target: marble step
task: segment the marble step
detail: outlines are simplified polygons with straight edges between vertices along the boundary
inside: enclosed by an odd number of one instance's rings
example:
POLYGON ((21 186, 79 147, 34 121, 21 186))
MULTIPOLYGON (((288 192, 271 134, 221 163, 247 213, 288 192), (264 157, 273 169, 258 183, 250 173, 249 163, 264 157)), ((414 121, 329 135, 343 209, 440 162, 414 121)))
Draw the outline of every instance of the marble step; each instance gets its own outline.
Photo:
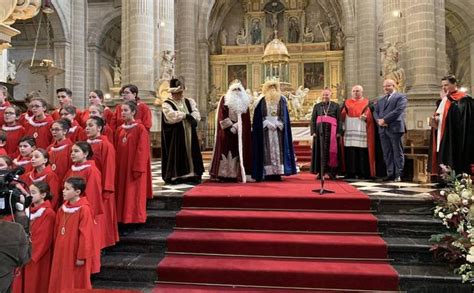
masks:
MULTIPOLYGON (((109 288, 113 289, 117 285, 122 284, 126 286, 120 288, 134 287, 128 283, 150 285, 159 278, 156 273, 156 267, 163 257, 161 255, 153 254, 110 253, 102 257, 102 271, 94 276, 94 284, 98 284, 100 288, 109 288)), ((472 292, 471 284, 461 284, 461 278, 455 275, 449 267, 432 265, 428 266, 424 265, 399 265, 395 264, 394 267, 398 272, 400 276, 400 289, 409 292, 458 292, 462 293, 472 292)))
MULTIPOLYGON (((393 259, 393 263, 402 264, 439 264, 441 263, 433 258, 433 253, 429 251, 431 246, 428 239, 400 237, 383 237, 388 246, 388 258, 393 259)), ((126 236, 122 236, 120 241, 115 246, 106 249, 107 253, 152 253, 164 255, 166 250, 166 239, 172 232, 171 230, 141 229, 134 233, 126 236)))
MULTIPOLYGON (((411 215, 389 214, 379 214, 375 216, 378 218, 378 229, 383 237, 398 237, 421 238, 429 239, 432 234, 436 234, 442 231, 443 227, 440 221, 428 215, 411 215)), ((171 230, 175 227, 176 221, 176 214, 180 211, 158 210, 148 210, 148 216, 146 224, 144 224, 144 229, 158 229, 171 230)))
MULTIPOLYGON (((391 197, 371 195, 371 210, 376 214, 391 214, 424 215, 431 216, 434 205, 430 199, 422 198, 391 197)), ((156 195, 152 200, 148 200, 147 207, 150 210, 180 210, 183 203, 183 194, 170 192, 168 193, 164 192, 156 195)))

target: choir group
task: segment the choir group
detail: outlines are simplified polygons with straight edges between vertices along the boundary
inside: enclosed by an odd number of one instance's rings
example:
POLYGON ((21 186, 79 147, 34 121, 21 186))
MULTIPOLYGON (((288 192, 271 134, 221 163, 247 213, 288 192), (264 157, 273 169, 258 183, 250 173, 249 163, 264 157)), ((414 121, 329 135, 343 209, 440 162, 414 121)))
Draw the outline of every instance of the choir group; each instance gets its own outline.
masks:
POLYGON ((152 197, 149 132, 151 125, 151 112, 147 105, 140 102, 137 86, 125 84, 120 92, 124 102, 113 111, 103 104, 103 94, 99 89, 89 93, 90 107, 81 112, 72 103, 72 91, 66 88, 56 89, 59 108, 48 114, 46 101, 38 96, 29 97, 26 101, 29 110, 23 113, 15 106, 9 104, 6 88, 0 88, 0 170, 13 169, 21 165, 26 171, 20 178, 25 184, 17 184, 18 188, 33 198, 32 206, 26 211, 31 223, 32 259, 26 266, 18 271, 14 283, 13 292, 61 292, 65 289, 80 288, 91 288, 90 274, 100 272, 101 249, 115 245, 119 238, 118 225, 122 225, 121 230, 126 232, 146 221, 146 199, 152 197))

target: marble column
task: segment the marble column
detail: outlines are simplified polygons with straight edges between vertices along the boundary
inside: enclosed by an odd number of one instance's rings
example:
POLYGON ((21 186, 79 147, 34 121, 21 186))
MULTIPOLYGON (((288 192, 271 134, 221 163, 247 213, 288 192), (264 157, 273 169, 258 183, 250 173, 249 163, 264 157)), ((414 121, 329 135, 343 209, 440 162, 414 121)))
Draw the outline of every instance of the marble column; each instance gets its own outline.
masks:
POLYGON ((71 3, 71 57, 70 61, 71 63, 71 89, 73 93, 73 97, 74 105, 80 108, 84 108, 88 104, 88 100, 86 97, 86 49, 87 23, 87 0, 76 0, 71 3))
POLYGON ((89 44, 87 48, 88 71, 87 88, 87 94, 91 91, 95 89, 99 89, 100 85, 100 71, 99 73, 100 65, 100 48, 94 44, 89 44))
POLYGON ((153 82, 154 80, 153 55, 154 33, 154 25, 153 0, 131 0, 129 1, 122 1, 122 45, 121 52, 122 62, 121 66, 122 72, 122 84, 134 84, 139 88, 139 92, 140 97, 145 99, 153 96, 154 92, 153 82))
POLYGON ((174 0, 163 0, 161 1, 155 1, 154 8, 155 6, 155 24, 157 28, 155 31, 154 53, 155 65, 154 64, 155 71, 155 79, 157 82, 160 77, 160 68, 162 56, 162 52, 166 50, 174 51, 174 0))
POLYGON ((2 49, 4 50, 0 50, 0 82, 6 82, 7 76, 7 68, 8 54, 8 50, 6 49, 2 49))
POLYGON ((357 37, 358 63, 357 67, 358 77, 358 83, 364 87, 364 95, 372 97, 378 95, 378 75, 379 71, 377 67, 377 63, 379 54, 377 43, 377 1, 367 0, 359 0, 356 2, 357 8, 357 37))

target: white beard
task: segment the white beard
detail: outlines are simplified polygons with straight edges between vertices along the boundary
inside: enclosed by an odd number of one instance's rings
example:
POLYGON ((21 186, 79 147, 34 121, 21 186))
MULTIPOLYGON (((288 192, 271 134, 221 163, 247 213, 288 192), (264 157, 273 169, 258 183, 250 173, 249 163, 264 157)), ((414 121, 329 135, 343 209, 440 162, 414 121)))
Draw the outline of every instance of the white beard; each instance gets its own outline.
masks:
POLYGON ((234 112, 235 114, 239 114, 246 113, 248 109, 251 102, 251 98, 250 97, 245 91, 242 86, 240 92, 236 92, 232 91, 232 86, 225 95, 224 98, 224 105, 228 107, 230 111, 234 112))

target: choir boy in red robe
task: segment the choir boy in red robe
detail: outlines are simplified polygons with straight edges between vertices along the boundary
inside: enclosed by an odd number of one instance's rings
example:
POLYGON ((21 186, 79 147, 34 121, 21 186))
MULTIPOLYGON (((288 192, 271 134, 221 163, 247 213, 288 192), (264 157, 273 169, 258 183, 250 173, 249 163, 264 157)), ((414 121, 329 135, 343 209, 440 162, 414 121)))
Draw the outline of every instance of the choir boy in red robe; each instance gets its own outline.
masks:
POLYGON ((60 182, 57 175, 52 171, 51 166, 48 165, 49 155, 47 151, 43 149, 39 148, 32 152, 31 159, 32 170, 26 174, 25 181, 28 185, 41 182, 48 184, 52 198, 50 199, 52 208, 56 210, 62 203, 60 191, 60 182))
POLYGON ((97 117, 101 118, 106 121, 106 125, 104 125, 104 127, 102 131, 102 134, 106 136, 113 145, 114 143, 114 130, 108 125, 110 125, 108 121, 106 120, 105 119, 105 112, 104 112, 106 108, 102 105, 92 105, 89 107, 89 111, 90 117, 97 117))
POLYGON ((0 170, 7 170, 11 169, 11 167, 13 163, 10 157, 6 155, 0 155, 0 170))
MULTIPOLYGON (((138 123, 139 122, 149 131, 152 125, 152 119, 151 112, 149 108, 145 103, 141 103, 138 94, 138 90, 137 86, 129 84, 122 87, 120 91, 120 94, 124 102, 125 101, 134 101, 137 105, 137 113, 135 119, 138 123)), ((122 105, 117 105, 114 114, 111 125, 113 129, 116 129, 125 122, 121 114, 122 110, 122 105)))
POLYGON ((8 99, 9 95, 8 90, 4 85, 0 86, 0 125, 1 127, 4 123, 4 112, 9 105, 10 107, 10 103, 8 101, 8 99))
POLYGON ((116 181, 117 209, 117 218, 119 223, 129 224, 132 223, 144 223, 146 220, 146 204, 147 192, 149 188, 146 184, 151 184, 147 178, 147 173, 149 166, 150 157, 149 136, 147 129, 140 123, 134 119, 138 109, 136 104, 130 100, 122 104, 122 119, 126 122, 118 128, 115 142, 116 150, 116 181))
MULTIPOLYGON (((105 120, 106 124, 110 124, 114 115, 113 111, 109 108, 104 105, 104 95, 102 91, 100 90, 94 90, 89 93, 89 105, 92 106, 102 106, 103 108, 103 117, 101 117, 105 120)), ((91 116, 90 109, 90 108, 85 110, 82 114, 81 121, 81 126, 85 128, 86 127, 86 123, 90 116, 91 116)))
POLYGON ((93 153, 93 158, 102 176, 102 192, 104 204, 104 213, 103 230, 104 242, 106 247, 114 245, 119 239, 116 212, 115 189, 115 162, 116 158, 114 146, 108 140, 101 132, 106 122, 101 118, 92 116, 87 120, 86 127, 86 133, 88 137, 87 142, 91 145, 93 153))
POLYGON ((47 183, 43 182, 36 182, 29 186, 30 193, 32 197, 32 207, 26 210, 26 214, 30 219, 30 227, 32 246, 32 253, 31 260, 22 270, 15 280, 13 287, 13 293, 32 292, 48 292, 48 286, 49 284, 53 247, 52 247, 56 215, 50 204, 52 196, 49 192, 49 187, 47 183))
POLYGON ((36 140, 36 146, 42 148, 46 148, 50 145, 52 140, 52 136, 50 130, 51 125, 53 120, 50 116, 45 113, 47 105, 46 101, 41 98, 33 98, 30 103, 30 107, 34 116, 33 118, 28 120, 25 127, 26 135, 33 136, 36 140))
POLYGON ((94 240, 94 220, 90 205, 86 197, 82 196, 86 188, 86 182, 83 178, 71 177, 64 182, 63 194, 65 202, 57 212, 54 233, 54 249, 49 286, 49 293, 56 293, 67 292, 72 289, 92 289, 90 277, 92 268, 92 261, 96 252, 94 240))
MULTIPOLYGON (((55 110, 51 113, 53 120, 57 120, 61 118, 61 109, 67 106, 73 105, 72 99, 73 100, 72 94, 73 95, 71 90, 67 88, 60 88, 56 90, 57 95, 57 99, 59 103, 59 108, 55 110)), ((79 111, 78 110, 76 114, 78 119, 83 114, 79 111)))
POLYGON ((102 194, 102 185, 101 174, 92 158, 93 154, 92 148, 88 142, 76 142, 71 149, 71 159, 73 163, 70 169, 66 174, 65 178, 74 177, 82 177, 87 183, 84 195, 88 200, 91 207, 95 225, 94 226, 94 231, 96 247, 96 253, 92 265, 92 273, 100 272, 100 249, 106 247, 102 240, 104 239, 102 230, 104 218, 104 208, 102 194))
POLYGON ((31 156, 32 152, 36 149, 36 143, 34 137, 29 136, 25 136, 20 139, 20 140, 18 148, 19 150, 19 156, 13 160, 13 164, 16 166, 21 166, 25 169, 25 173, 22 176, 23 180, 25 177, 26 179, 25 174, 31 171, 33 167, 31 165, 31 156))
POLYGON ((18 124, 24 126, 26 125, 28 120, 33 118, 33 114, 30 107, 29 106, 30 103, 32 98, 36 97, 40 97, 40 96, 39 92, 35 91, 30 91, 32 92, 27 93, 24 99, 25 106, 27 107, 27 111, 23 113, 21 113, 18 122, 18 124))
POLYGON ((0 155, 8 155, 6 150, 5 147, 7 141, 7 137, 6 133, 2 130, 0 130, 0 155))
POLYGON ((10 106, 5 109, 4 115, 5 123, 2 127, 2 130, 6 132, 7 138, 5 149, 8 155, 12 158, 17 157, 19 153, 18 148, 19 141, 25 134, 25 128, 21 125, 17 124, 17 120, 20 114, 20 109, 14 106, 10 106))
POLYGON ((55 121, 51 127, 51 132, 53 136, 54 143, 50 145, 47 149, 49 156, 49 161, 51 165, 51 169, 56 173, 60 182, 63 182, 64 178, 66 174, 69 170, 72 163, 70 157, 72 143, 66 136, 67 133, 71 125, 70 121, 65 119, 60 119, 55 121))
POLYGON ((70 121, 72 125, 68 132, 67 133, 67 138, 68 138, 74 143, 77 141, 85 141, 87 138, 84 130, 81 125, 80 126, 77 120, 76 122, 76 107, 71 105, 62 108, 60 112, 61 116, 62 119, 66 119, 70 121))

